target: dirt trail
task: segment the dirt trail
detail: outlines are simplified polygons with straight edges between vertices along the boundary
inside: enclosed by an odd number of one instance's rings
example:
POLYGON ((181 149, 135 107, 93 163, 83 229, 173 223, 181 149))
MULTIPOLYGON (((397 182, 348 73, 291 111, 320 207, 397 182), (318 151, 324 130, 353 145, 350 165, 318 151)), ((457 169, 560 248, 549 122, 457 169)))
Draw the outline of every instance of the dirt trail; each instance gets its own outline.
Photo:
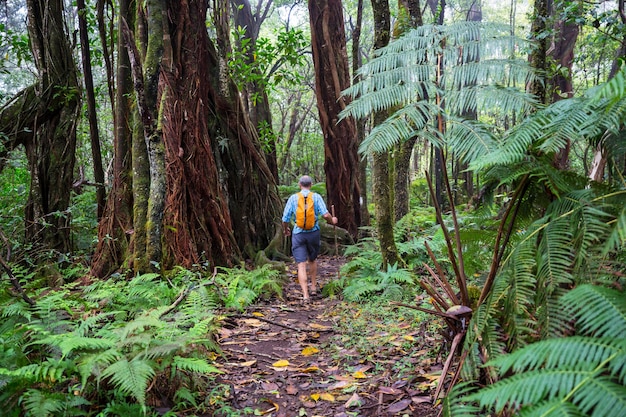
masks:
MULTIPOLYGON (((430 397, 416 386, 421 382, 418 377, 410 381, 394 377, 392 367, 394 360, 390 357, 388 369, 380 369, 355 353, 343 351, 334 341, 338 338, 334 312, 341 300, 320 297, 303 306, 300 301, 301 294, 297 281, 295 264, 288 265, 291 278, 285 288, 285 300, 274 299, 253 306, 244 313, 233 317, 221 332, 219 341, 224 353, 218 362, 224 372, 220 380, 231 386, 230 404, 234 409, 243 410, 248 407, 270 417, 291 417, 406 416, 435 416, 437 412, 430 403, 430 397)), ((338 277, 338 271, 345 259, 338 257, 321 257, 318 261, 318 281, 321 286, 338 277)))

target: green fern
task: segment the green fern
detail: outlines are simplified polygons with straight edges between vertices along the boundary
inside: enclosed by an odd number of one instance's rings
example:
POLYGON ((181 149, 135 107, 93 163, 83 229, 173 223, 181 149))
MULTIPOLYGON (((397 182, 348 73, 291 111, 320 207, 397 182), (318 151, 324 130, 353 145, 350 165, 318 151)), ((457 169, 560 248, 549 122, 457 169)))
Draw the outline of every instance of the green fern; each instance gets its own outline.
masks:
POLYGON ((146 391, 150 381, 155 375, 155 364, 150 361, 135 358, 129 361, 125 358, 108 366, 102 373, 102 378, 108 379, 119 389, 124 393, 129 395, 136 399, 140 405, 144 406, 146 401, 146 391))
MULTIPOLYGON (((557 339, 548 339, 531 344, 508 355, 502 355, 486 364, 495 368, 503 379, 474 393, 462 395, 458 401, 471 407, 475 404, 486 410, 494 410, 497 414, 505 410, 526 416, 569 415, 616 417, 626 414, 626 298, 622 292, 600 286, 583 285, 571 291, 561 298, 561 307, 574 318, 579 335, 557 339)), ((452 409, 449 415, 456 415, 452 409)), ((473 410, 472 415, 479 415, 473 410)))

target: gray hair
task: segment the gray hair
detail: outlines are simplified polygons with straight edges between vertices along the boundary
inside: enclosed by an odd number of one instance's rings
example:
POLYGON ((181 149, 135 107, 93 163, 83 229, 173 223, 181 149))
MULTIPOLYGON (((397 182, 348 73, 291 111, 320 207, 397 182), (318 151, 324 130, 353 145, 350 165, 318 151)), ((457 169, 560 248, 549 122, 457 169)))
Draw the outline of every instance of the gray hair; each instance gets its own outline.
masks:
POLYGON ((312 184, 312 180, 310 176, 306 175, 305 175, 301 177, 299 181, 299 184, 304 187, 310 187, 312 184))

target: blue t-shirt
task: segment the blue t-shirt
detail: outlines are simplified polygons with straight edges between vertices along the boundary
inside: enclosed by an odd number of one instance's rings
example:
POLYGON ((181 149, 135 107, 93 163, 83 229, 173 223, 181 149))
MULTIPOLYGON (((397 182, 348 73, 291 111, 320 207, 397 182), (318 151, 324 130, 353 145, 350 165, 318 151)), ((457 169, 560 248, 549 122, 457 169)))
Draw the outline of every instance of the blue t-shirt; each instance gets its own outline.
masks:
MULTIPOLYGON (((313 193, 313 198, 315 214, 315 224, 313 228, 308 230, 304 230, 296 225, 295 224, 292 234, 315 231, 320 229, 318 222, 319 216, 322 216, 329 212, 322 197, 317 193, 313 193)), ((285 206, 282 218, 282 222, 288 223, 295 219, 295 215, 298 203, 298 193, 297 193, 290 196, 285 206)), ((306 197, 311 191, 307 189, 303 189, 301 192, 306 197)))

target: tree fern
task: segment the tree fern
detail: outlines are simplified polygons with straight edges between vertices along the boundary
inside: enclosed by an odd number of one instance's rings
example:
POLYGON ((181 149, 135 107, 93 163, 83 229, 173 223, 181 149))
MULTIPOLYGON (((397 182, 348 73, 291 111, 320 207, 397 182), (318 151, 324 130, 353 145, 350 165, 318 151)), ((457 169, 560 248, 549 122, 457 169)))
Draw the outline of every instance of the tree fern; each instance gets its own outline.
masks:
MULTIPOLYGON (((343 93, 354 98, 344 111, 341 117, 365 118, 375 112, 388 109, 397 109, 386 121, 375 127, 361 145, 360 152, 384 152, 396 144, 416 135, 435 143, 442 143, 439 133, 432 127, 432 121, 441 114, 448 122, 469 111, 493 111, 505 114, 525 114, 536 105, 534 99, 521 88, 534 76, 526 61, 515 59, 509 32, 506 26, 463 22, 444 26, 427 25, 414 29, 380 50, 378 55, 363 65, 359 71, 359 81, 343 93), (442 74, 438 69, 440 64, 446 69, 442 74), (435 103, 435 97, 439 97, 442 101, 435 103)), ((477 143, 490 147, 493 141, 490 137, 493 127, 474 121, 471 125, 457 122, 457 127, 446 132, 446 142, 455 153, 454 145, 465 143, 463 136, 471 135, 477 143)), ((463 145, 460 154, 466 154, 471 147, 463 145)))

